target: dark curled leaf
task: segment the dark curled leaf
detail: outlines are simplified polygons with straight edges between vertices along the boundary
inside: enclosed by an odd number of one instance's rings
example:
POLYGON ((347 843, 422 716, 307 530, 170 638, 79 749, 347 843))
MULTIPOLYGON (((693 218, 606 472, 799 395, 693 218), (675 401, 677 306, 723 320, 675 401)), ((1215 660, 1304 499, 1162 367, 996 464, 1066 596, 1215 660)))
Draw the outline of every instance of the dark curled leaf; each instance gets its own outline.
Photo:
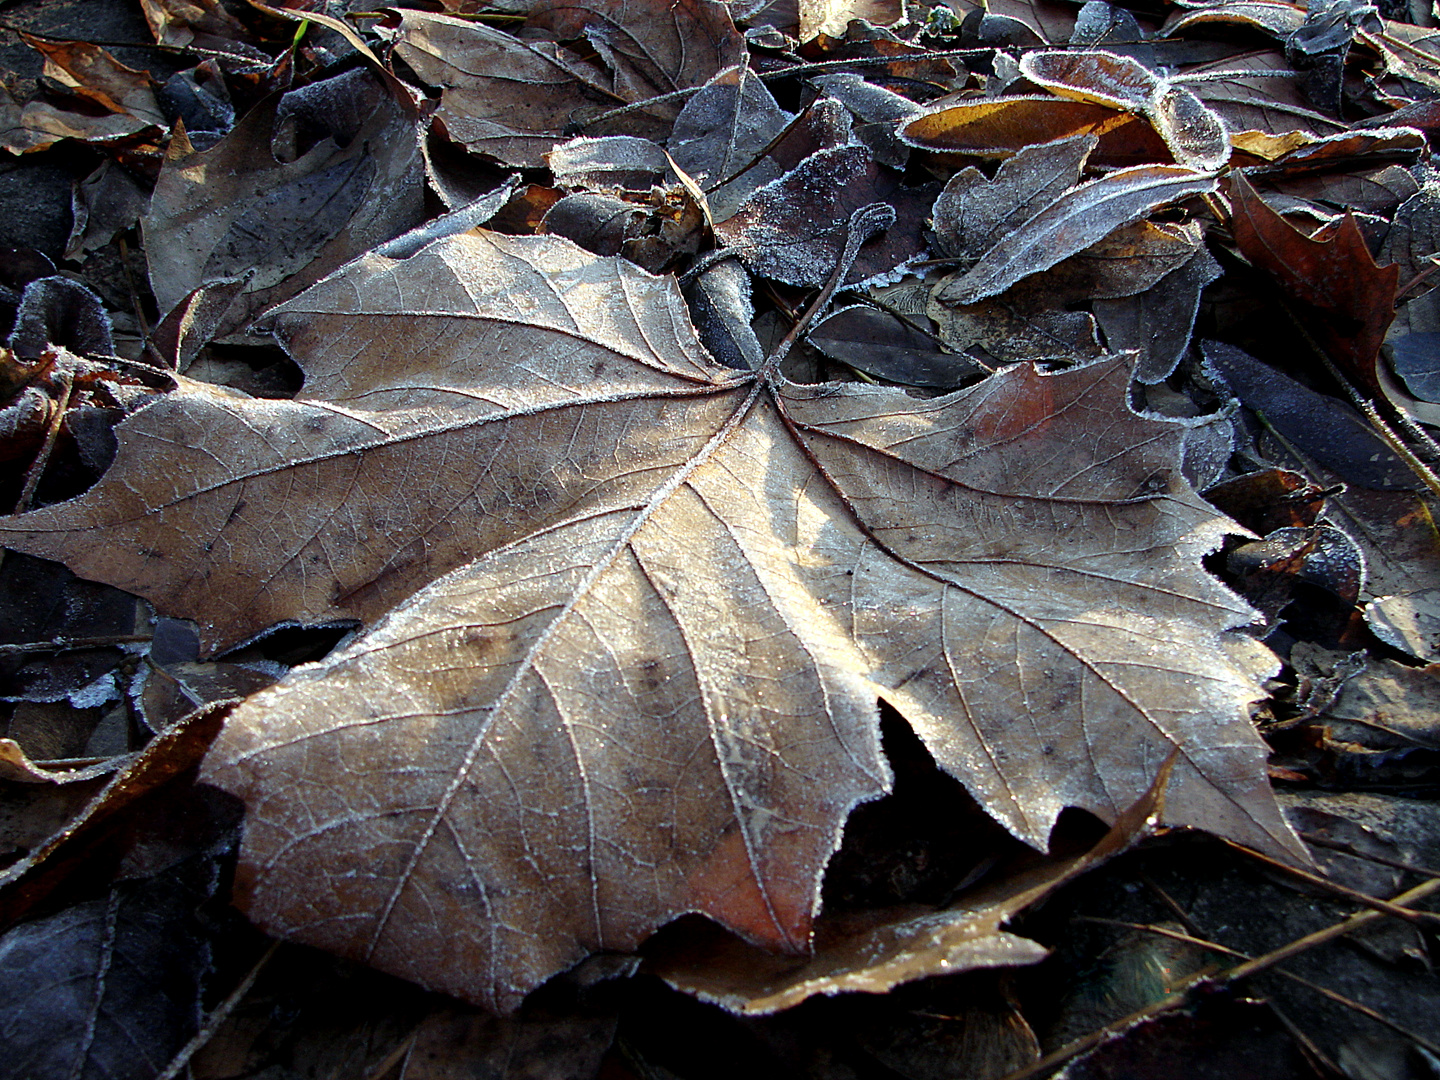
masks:
POLYGON ((105 356, 113 354, 110 319, 99 297, 84 285, 65 277, 51 276, 34 281, 26 286, 17 309, 15 326, 7 344, 21 360, 34 362, 48 346, 62 347, 80 355, 105 356))
POLYGON ((118 885, 107 897, 73 906, 46 918, 20 924, 0 938, 0 1045, 4 1045, 4 1075, 29 1080, 151 1080, 199 1028, 201 981, 209 966, 210 947, 195 910, 213 885, 214 867, 202 859, 154 879, 118 885))
POLYGON ((1417 490, 1421 482, 1353 409, 1338 400, 1316 392, 1229 345, 1208 340, 1201 345, 1207 362, 1218 372, 1240 400, 1304 454, 1353 483, 1376 490, 1417 490))

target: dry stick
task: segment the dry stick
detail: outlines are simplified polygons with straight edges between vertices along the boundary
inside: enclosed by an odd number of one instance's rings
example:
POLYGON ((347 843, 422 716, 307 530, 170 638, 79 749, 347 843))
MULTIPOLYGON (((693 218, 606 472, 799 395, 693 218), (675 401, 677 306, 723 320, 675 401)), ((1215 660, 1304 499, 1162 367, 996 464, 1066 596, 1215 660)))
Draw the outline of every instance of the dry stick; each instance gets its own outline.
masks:
POLYGON ((193 1055, 206 1045, 224 1021, 250 990, 261 972, 283 942, 277 938, 269 946, 264 953, 228 997, 214 1009, 196 1034, 175 1056, 155 1080, 173 1080, 185 1069, 193 1055))
POLYGON ((1418 926, 1440 919, 1440 914, 1427 911, 1414 911, 1322 877, 1300 868, 1289 865, 1248 847, 1230 840, 1223 840, 1223 844, 1271 869, 1348 900, 1369 907, 1378 912, 1410 922, 1418 926))
MULTIPOLYGON (((974 48, 931 52, 918 56, 909 57, 903 56, 871 57, 826 61, 796 65, 757 75, 763 81, 825 73, 831 71, 843 71, 856 66, 869 67, 937 59, 960 59, 970 57, 990 56, 996 51, 992 48, 974 48)), ((609 110, 587 120, 573 123, 568 130, 578 135, 588 127, 656 106, 686 100, 704 88, 697 86, 681 89, 609 110)))
POLYGON ((1148 874, 1141 872, 1138 876, 1140 881, 1155 894, 1185 928, 1191 934, 1198 938, 1203 938, 1201 929, 1179 903, 1175 900, 1156 882, 1148 874))
POLYGON ((1371 401, 1365 398, 1309 332, 1303 321, 1297 317, 1291 305, 1282 299, 1282 307, 1305 342, 1313 350, 1334 380, 1341 386, 1353 404, 1365 417, 1375 431, 1397 456, 1402 460, 1433 495, 1440 498, 1440 476, 1418 457, 1381 416, 1371 401))
MULTIPOLYGON (((1349 934, 1387 916, 1378 911, 1368 910, 1351 915, 1342 921, 1294 940, 1286 945, 1214 976, 1199 975, 1192 978, 1167 997, 1063 1046, 1030 1065, 1005 1075, 1001 1080, 1029 1080, 1065 1063, 1135 1024, 1183 1006, 1194 989, 1202 985, 1221 987, 1255 975, 1320 945, 1349 934)), ((1405 906, 1440 891, 1440 878, 1435 878, 1395 897, 1392 904, 1405 906)))
MULTIPOLYGON (((1397 1023, 1371 1007, 1277 966, 1274 973, 1304 987, 1393 1030, 1433 1053, 1440 1055, 1440 1044, 1397 1023)), ((1076 916, 1076 920, 1144 932, 1195 945, 1244 962, 1253 959, 1249 955, 1211 941, 1199 935, 1178 932, 1163 927, 1089 916, 1076 916)))
POLYGON ((131 635, 106 635, 83 638, 55 638, 49 641, 0 644, 0 655, 23 655, 34 653, 108 647, 127 644, 146 642, 152 640, 152 635, 129 634, 131 635))
POLYGON ((1440 871, 1358 850, 1353 844, 1335 840, 1310 833, 1300 833, 1301 838, 1309 845, 1337 851, 1358 858, 1364 859, 1377 864, 1431 878, 1440 878, 1440 871))
POLYGON ((210 58, 225 59, 252 65, 259 63, 258 57, 195 46, 141 41, 119 41, 99 39, 77 38, 58 36, 0 21, 0 31, 17 35, 24 34, 46 41, 61 43, 78 43, 109 49, 146 49, 182 55, 197 55, 210 58))
MULTIPOLYGON (((1303 1053, 1313 1060, 1319 1070, 1343 1078, 1343 1074, 1334 1063, 1286 1013, 1272 1002, 1272 1009, 1275 1015, 1301 1048, 1303 1053)), ((1138 876, 1142 883, 1152 890, 1180 921, 1185 927, 1190 938, 1209 947, 1208 942, 1202 929, 1176 901, 1147 874, 1141 872, 1138 876)), ((1240 954, 1236 954, 1242 960, 1250 958, 1240 954)))

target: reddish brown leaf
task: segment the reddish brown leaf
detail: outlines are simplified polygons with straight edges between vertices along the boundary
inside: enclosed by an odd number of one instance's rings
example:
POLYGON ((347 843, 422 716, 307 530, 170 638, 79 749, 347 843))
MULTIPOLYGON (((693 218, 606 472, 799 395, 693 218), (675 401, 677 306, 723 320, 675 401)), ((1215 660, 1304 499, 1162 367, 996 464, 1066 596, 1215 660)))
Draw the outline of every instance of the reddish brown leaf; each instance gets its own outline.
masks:
POLYGON ((1242 173, 1231 175, 1232 226, 1237 246, 1250 262, 1270 274, 1301 308, 1298 313, 1319 345, 1369 394, 1380 392, 1374 367, 1386 331, 1394 315, 1394 302, 1399 276, 1399 266, 1377 266, 1352 216, 1347 214, 1337 227, 1323 229, 1314 236, 1307 236, 1284 219, 1262 199, 1242 173))

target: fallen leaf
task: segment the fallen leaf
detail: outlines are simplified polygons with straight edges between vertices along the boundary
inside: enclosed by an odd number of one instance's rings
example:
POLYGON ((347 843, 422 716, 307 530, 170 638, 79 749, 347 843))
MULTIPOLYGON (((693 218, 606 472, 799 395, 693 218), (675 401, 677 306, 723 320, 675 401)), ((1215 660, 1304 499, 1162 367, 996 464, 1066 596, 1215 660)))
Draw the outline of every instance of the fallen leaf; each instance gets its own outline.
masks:
POLYGON ((854 305, 836 310, 810 332, 807 339, 825 354, 868 374, 900 384, 951 389, 969 381, 984 370, 965 356, 939 352, 935 337, 925 332, 912 321, 904 320, 889 312, 865 305, 854 305))
POLYGON ((1192 261, 1203 248, 1199 223, 1173 224, 1143 220, 1124 225, 1043 272, 1025 278, 1007 293, 1016 299, 1057 308, 1134 296, 1152 288, 1162 279, 1192 261))
POLYGON ((1238 398, 1297 449, 1350 483, 1377 490, 1412 491, 1421 487, 1416 476, 1355 409, 1333 397, 1323 395, 1232 346, 1206 340, 1201 346, 1207 363, 1224 379, 1238 398))
POLYGON ((699 349, 673 286, 553 238, 472 233, 439 240, 404 260, 368 255, 275 313, 276 330, 306 368, 308 401, 260 401, 188 384, 123 425, 117 464, 86 497, 0 522, 11 546, 60 556, 198 620, 207 647, 245 638, 276 620, 374 619, 416 594, 357 643, 246 701, 228 727, 205 775, 250 802, 239 892, 259 923, 469 999, 508 1009, 543 979, 597 949, 627 949, 683 911, 702 911, 751 940, 791 952, 805 949, 820 876, 852 806, 885 790, 874 703, 881 694, 905 715, 937 759, 1015 834, 1040 847, 1063 806, 1080 805, 1110 820, 1149 785, 1158 762, 1181 746, 1166 817, 1299 856, 1273 805, 1245 708, 1271 664, 1260 645, 1224 632, 1252 614, 1195 565, 1227 528, 1177 476, 1182 428, 1129 411, 1123 360, 1047 377, 1022 367, 935 402, 862 385, 808 387, 714 367, 699 349))
POLYGON ((936 293, 926 311, 936 323, 941 340, 955 352, 973 354, 977 347, 998 363, 1057 361, 1063 363, 1087 362, 1104 354, 1097 335, 1096 321, 1091 313, 1067 311, 1042 304, 1035 306, 1031 296, 1014 303, 1008 295, 989 298, 970 305, 957 305, 938 298, 952 278, 942 278, 936 285, 936 293))
POLYGON ((199 1027, 201 981, 209 965, 209 942, 194 909, 213 886, 213 867, 206 882, 187 881, 185 874, 172 874, 152 881, 120 884, 107 897, 70 907, 54 915, 17 926, 0 938, 0 1035, 7 1048, 8 1072, 36 1080, 97 1076, 142 1080, 156 1076, 199 1027))
POLYGON ((127 67, 101 47, 78 41, 61 41, 39 38, 21 33, 21 38, 45 58, 45 74, 84 100, 114 114, 132 116, 141 126, 148 125, 164 131, 169 127, 154 93, 154 82, 148 73, 127 67))
MULTIPOLYGON (((557 43, 543 40, 525 41, 482 24, 406 9, 395 40, 395 52, 425 82, 442 90, 436 117, 448 135, 470 150, 515 166, 542 167, 544 154, 566 137, 562 134, 580 109, 596 113, 619 103, 598 78, 564 53, 557 43)), ((626 134, 663 136, 663 127, 644 117, 632 118, 626 134), (636 127, 635 120, 648 121, 647 127, 636 127)))
POLYGON ((1111 351, 1134 349, 1140 353, 1136 366, 1136 377, 1143 384, 1157 384, 1169 377, 1181 361, 1190 343, 1203 289, 1221 276, 1221 267, 1202 246, 1193 257, 1138 295, 1094 302, 1093 309, 1111 351))
POLYGON ((1075 27, 1076 13, 1071 6, 1051 0, 996 0, 982 5, 968 0, 958 0, 953 6, 958 11, 981 9, 995 17, 1009 19, 1026 26, 1038 43, 1061 44, 1068 42, 1075 27))
POLYGON ((1022 279, 1045 270, 1091 246, 1119 228, 1143 218, 1161 206, 1215 190, 1215 177, 1185 167, 1156 165, 1119 170, 1075 186, 1033 214, 1024 224, 1006 233, 971 270, 949 283, 938 297, 945 302, 963 306, 999 294, 1022 279))
POLYGON ((746 68, 736 67, 720 72, 681 108, 667 145, 674 162, 705 189, 714 221, 722 221, 731 216, 750 195, 782 174, 781 166, 762 154, 795 117, 780 108, 764 83, 746 68))
POLYGON ((182 139, 172 144, 143 222, 147 244, 152 289, 163 315, 198 287, 241 276, 246 282, 236 317, 242 324, 261 310, 291 296, 356 255, 411 228, 423 219, 423 168, 413 104, 395 98, 387 84, 360 68, 287 94, 268 97, 211 150, 196 152, 182 139))
POLYGON ((243 25, 216 0, 140 0, 140 7, 157 43, 181 49, 193 49, 199 53, 215 53, 233 67, 247 71, 259 66, 267 67, 273 62, 269 56, 247 40, 248 33, 243 25))
POLYGON ((1005 237, 1080 181, 1086 160, 1099 142, 1093 134, 1083 134, 1029 146, 1002 162, 991 179, 972 166, 954 174, 936 199, 932 212, 935 246, 940 254, 958 259, 966 271, 1005 237))
POLYGON ((857 281, 888 271, 925 251, 918 225, 922 206, 932 203, 933 188, 904 188, 896 177, 874 162, 872 153, 864 145, 852 144, 814 153, 788 174, 757 191, 726 221, 716 226, 716 237, 735 250, 752 273, 793 285, 818 287, 826 281, 843 247, 850 214, 877 201, 889 204, 898 211, 889 229, 863 246, 847 281, 857 281))
POLYGON ((1249 261, 1272 276, 1303 308, 1302 314, 1314 315, 1307 326, 1318 342, 1361 387, 1372 394, 1379 390, 1374 366, 1387 328, 1392 319, 1399 266, 1377 266, 1352 216, 1347 214, 1338 228, 1327 228, 1315 236, 1306 236, 1268 206, 1241 172, 1234 172, 1229 183, 1233 208, 1232 225, 1237 246, 1249 261))
POLYGON ((646 968, 679 989, 740 1014, 764 1014, 790 1008, 811 997, 852 992, 883 993, 914 979, 986 968, 1028 965, 1044 959, 1050 950, 1001 926, 1069 881, 1134 845, 1148 834, 1161 813, 1171 768, 1163 765, 1149 789, 1117 818, 1113 828, 1090 850, 1072 857, 1043 859, 970 890, 942 909, 916 904, 823 914, 817 922, 814 955, 799 960, 765 954, 712 927, 698 927, 647 950, 646 968))
MULTIPOLYGON (((610 91, 622 101, 637 102, 685 88, 702 86, 720 71, 746 61, 745 42, 732 21, 727 5, 716 0, 540 0, 530 11, 525 27, 545 30, 562 41, 582 41, 595 50, 609 71, 610 91)), ((651 114, 672 121, 679 109, 678 103, 651 107, 651 114)))
POLYGON ((1092 134, 1101 139, 1094 154, 1096 163, 1126 166, 1162 160, 1169 154, 1163 141, 1150 125, 1132 113, 1099 104, 1053 97, 1008 97, 989 99, 942 100, 931 105, 926 112, 902 124, 900 137, 910 145, 935 151, 1005 159, 1030 146, 1082 134, 1092 134))

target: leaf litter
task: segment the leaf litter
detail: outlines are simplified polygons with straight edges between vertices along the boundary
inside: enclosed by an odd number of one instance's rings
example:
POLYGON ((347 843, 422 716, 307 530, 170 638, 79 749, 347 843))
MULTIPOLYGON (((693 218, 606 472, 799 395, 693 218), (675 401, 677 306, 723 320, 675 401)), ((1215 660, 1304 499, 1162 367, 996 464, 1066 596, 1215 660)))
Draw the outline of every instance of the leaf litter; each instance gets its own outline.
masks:
MULTIPOLYGON (((1378 1035, 1430 1054, 1424 978, 1377 1005, 1266 982, 1270 1006, 1204 1007, 1186 967, 1142 993, 1087 989, 1088 973, 1149 964, 1178 911, 1192 948, 1307 957, 1326 939, 1209 942, 1248 902, 1184 864, 1242 859, 1213 836, 1295 865, 1381 859, 1390 870, 1347 878, 1392 893, 1440 862, 1435 823, 1409 809, 1436 781, 1424 716, 1439 639, 1434 443, 1426 432, 1432 257, 1426 99, 1436 83, 1428 31, 1360 5, 1187 5, 1168 14, 1041 0, 902 13, 880 5, 453 4, 377 15, 145 0, 140 30, 168 54, 69 39, 23 13, 40 83, 7 82, 5 147, 14 155, 78 154, 75 234, 63 249, 0 252, 0 282, 12 312, 0 446, 14 466, 0 585, 17 613, 36 596, 55 615, 3 624, 7 947, 104 923, 89 1004, 0 1010, 56 1059, 34 1076, 108 1069, 109 1024, 180 1008, 134 1075, 232 1076, 264 1065, 282 1013, 300 1060, 395 1077, 518 1059, 589 1075, 710 1075, 674 1041, 683 1030, 744 1037, 722 1056, 730 1072, 929 1076, 946 1067, 921 1042, 991 1027, 1004 1051, 950 1051, 977 1075, 1108 1069, 1094 1032, 1110 1032, 1157 1077, 1218 1036, 1275 1069, 1346 1071, 1378 1035), (183 939, 184 982, 111 976, 106 943, 134 922, 117 905, 214 860, 232 866, 126 947, 143 967, 183 939), (505 1014, 500 1020, 389 982, 387 1013, 346 998, 374 981, 351 960, 505 1014), (1164 904, 1134 911, 1123 941, 1085 897, 1125 881, 1164 904), (295 981, 304 953, 268 950, 226 902, 266 933, 351 958, 295 981), (350 1011, 344 1027, 297 1003, 320 986, 350 1011), (754 1020, 726 1019, 644 981, 648 974, 754 1020), (1221 24, 1269 37, 1271 53, 1230 45, 1221 24)), ((1395 929, 1354 962, 1412 964, 1429 946, 1395 929)), ((1283 924, 1306 900, 1267 893, 1283 924)))

